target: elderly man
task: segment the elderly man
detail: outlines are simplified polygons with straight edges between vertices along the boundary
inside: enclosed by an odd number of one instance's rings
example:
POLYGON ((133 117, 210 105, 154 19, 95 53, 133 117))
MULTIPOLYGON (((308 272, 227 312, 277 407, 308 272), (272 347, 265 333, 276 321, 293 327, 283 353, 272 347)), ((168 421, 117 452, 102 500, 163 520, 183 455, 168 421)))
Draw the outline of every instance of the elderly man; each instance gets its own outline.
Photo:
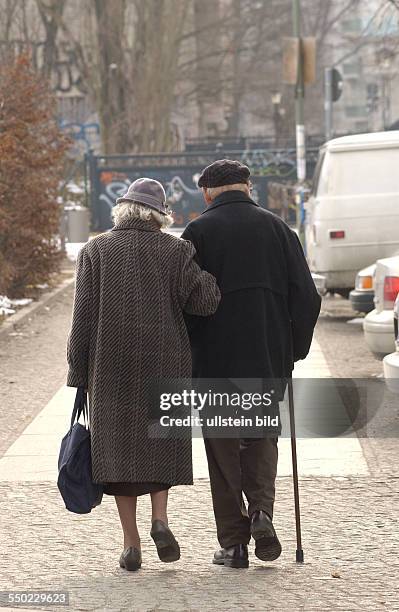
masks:
MULTIPOLYGON (((219 160, 204 169, 198 181, 208 208, 188 225, 182 237, 195 245, 197 260, 201 267, 216 277, 222 296, 217 313, 204 320, 188 320, 193 358, 193 374, 195 378, 242 379, 285 379, 291 376, 295 361, 306 358, 320 309, 320 298, 316 290, 297 235, 278 217, 259 206, 250 196, 250 172, 247 166, 233 160, 219 160)), ((281 555, 281 546, 272 523, 278 453, 276 436, 245 439, 233 436, 220 438, 205 438, 217 535, 222 548, 214 554, 213 563, 231 567, 248 567, 248 544, 252 536, 255 541, 255 554, 260 560, 271 561, 281 555), (243 501, 243 492, 249 505, 247 510, 243 501)))

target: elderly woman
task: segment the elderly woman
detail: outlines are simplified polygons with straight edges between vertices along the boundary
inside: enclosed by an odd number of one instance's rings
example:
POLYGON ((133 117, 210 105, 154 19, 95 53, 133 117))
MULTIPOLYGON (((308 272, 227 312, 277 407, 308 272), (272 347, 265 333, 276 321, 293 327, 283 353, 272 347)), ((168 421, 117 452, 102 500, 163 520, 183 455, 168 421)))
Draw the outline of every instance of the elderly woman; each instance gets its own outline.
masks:
POLYGON ((93 480, 104 485, 104 492, 115 497, 124 535, 124 549, 119 560, 120 566, 128 570, 140 569, 141 563, 140 539, 136 521, 136 504, 138 495, 151 494, 152 522, 151 534, 161 560, 167 562, 179 560, 181 550, 168 525, 167 510, 168 489, 172 486, 192 484, 191 438, 153 437, 149 435, 149 412, 154 381, 191 377, 191 353, 183 312, 207 317, 216 311, 220 298, 220 293, 213 276, 201 270, 194 260, 195 250, 192 244, 161 231, 172 224, 172 217, 166 203, 165 191, 159 182, 148 178, 141 178, 132 183, 124 196, 119 198, 112 212, 115 225, 111 230, 97 236, 81 249, 78 258, 73 316, 67 351, 69 367, 67 385, 75 387, 85 387, 89 395, 93 480))

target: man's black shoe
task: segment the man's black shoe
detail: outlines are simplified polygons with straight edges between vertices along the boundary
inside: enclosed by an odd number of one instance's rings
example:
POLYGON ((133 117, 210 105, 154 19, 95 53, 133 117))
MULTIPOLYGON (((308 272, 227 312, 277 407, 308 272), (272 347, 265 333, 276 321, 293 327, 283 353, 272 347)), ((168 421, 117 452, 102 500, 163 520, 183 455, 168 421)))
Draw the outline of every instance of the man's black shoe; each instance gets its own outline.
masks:
POLYGON ((256 543, 255 554, 258 558, 264 561, 272 561, 278 558, 282 552, 282 548, 276 533, 271 519, 267 513, 261 510, 254 512, 251 516, 251 534, 256 543))
POLYGON ((236 568, 249 568, 248 553, 248 546, 243 544, 239 544, 228 548, 224 548, 219 550, 214 554, 213 563, 219 565, 224 565, 225 567, 236 568))

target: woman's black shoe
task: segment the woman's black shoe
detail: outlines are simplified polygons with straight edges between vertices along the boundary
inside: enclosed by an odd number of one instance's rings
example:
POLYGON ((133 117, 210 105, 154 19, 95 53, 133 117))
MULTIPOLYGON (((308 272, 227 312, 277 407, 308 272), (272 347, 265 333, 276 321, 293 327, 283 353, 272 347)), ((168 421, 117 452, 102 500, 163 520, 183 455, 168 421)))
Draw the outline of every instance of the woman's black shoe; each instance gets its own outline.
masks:
POLYGON ((121 567, 129 571, 136 571, 141 568, 142 559, 141 555, 141 551, 134 547, 127 547, 122 553, 120 557, 119 563, 120 567, 121 567))
POLYGON ((255 554, 260 560, 267 561, 272 561, 278 558, 282 552, 282 548, 276 533, 271 519, 267 513, 263 511, 255 511, 251 517, 251 534, 256 543, 255 554))
POLYGON ((180 547, 172 532, 163 521, 157 519, 152 522, 152 528, 150 534, 155 543, 160 560, 167 563, 176 561, 180 559, 180 547))
POLYGON ((248 550, 247 545, 239 544, 228 548, 224 548, 219 550, 214 554, 213 563, 219 565, 224 565, 225 567, 236 568, 249 568, 248 554, 248 550))

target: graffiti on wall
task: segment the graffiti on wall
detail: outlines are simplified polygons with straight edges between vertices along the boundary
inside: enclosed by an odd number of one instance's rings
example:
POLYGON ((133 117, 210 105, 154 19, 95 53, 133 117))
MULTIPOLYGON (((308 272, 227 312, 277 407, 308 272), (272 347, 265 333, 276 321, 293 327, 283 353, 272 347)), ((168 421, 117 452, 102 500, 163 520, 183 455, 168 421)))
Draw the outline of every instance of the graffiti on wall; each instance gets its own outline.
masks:
POLYGON ((262 149, 252 149, 243 151, 240 157, 240 161, 250 167, 257 175, 268 176, 273 175, 274 177, 287 178, 291 176, 295 172, 296 164, 296 154, 295 150, 280 151, 276 152, 262 149))
MULTIPOLYGON (((198 188, 195 181, 196 175, 190 177, 190 181, 183 175, 174 173, 167 176, 167 171, 161 169, 158 171, 145 171, 144 174, 149 177, 158 180, 164 185, 168 203, 172 209, 176 226, 184 226, 190 221, 199 215, 204 208, 204 204, 201 191, 198 188)), ((106 229, 111 226, 111 221, 110 212, 115 203, 116 199, 125 193, 131 182, 143 175, 143 172, 139 172, 135 171, 126 173, 107 171, 101 171, 99 176, 100 192, 98 198, 98 218, 100 229, 106 229)))
MULTIPOLYGON (((176 169, 159 168, 136 171, 117 172, 104 169, 99 170, 98 194, 95 199, 94 222, 95 229, 104 230, 112 227, 111 216, 111 210, 117 198, 124 194, 132 181, 144 175, 158 180, 164 185, 168 202, 173 211, 175 227, 184 227, 192 220, 201 214, 205 207, 202 192, 197 186, 199 173, 186 168, 176 169)), ((253 184, 252 197, 263 206, 267 207, 267 177, 253 176, 251 180, 253 184)))
MULTIPOLYGON (((111 212, 117 198, 126 193, 128 187, 135 179, 145 176, 158 180, 164 185, 168 202, 172 210, 177 228, 185 227, 189 222, 201 214, 205 208, 202 191, 198 188, 198 180, 201 170, 215 159, 215 154, 199 152, 187 155, 183 153, 143 155, 114 155, 110 156, 96 155, 89 152, 85 158, 89 168, 92 216, 93 229, 103 231, 112 227, 111 212)), ((262 150, 226 152, 225 156, 240 160, 248 164, 251 169, 252 197, 263 208, 277 210, 269 189, 274 183, 290 185, 296 182, 296 159, 295 150, 286 150, 262 150)), ((311 149, 308 156, 308 175, 312 176, 318 151, 311 149)))
POLYGON ((73 155, 83 154, 92 149, 95 149, 100 143, 100 128, 99 123, 95 121, 82 122, 69 122, 62 119, 59 124, 60 126, 74 142, 74 146, 72 152, 73 155))

